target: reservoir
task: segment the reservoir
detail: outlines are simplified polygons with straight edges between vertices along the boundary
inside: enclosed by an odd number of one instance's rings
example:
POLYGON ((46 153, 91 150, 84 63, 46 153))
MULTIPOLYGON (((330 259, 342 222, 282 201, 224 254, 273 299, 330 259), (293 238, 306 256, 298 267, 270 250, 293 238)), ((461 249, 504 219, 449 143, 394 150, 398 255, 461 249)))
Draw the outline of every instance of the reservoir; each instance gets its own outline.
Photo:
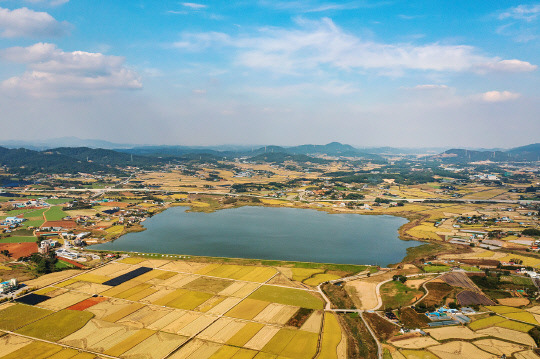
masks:
POLYGON ((419 241, 403 241, 398 238, 398 228, 408 222, 404 218, 385 215, 331 214, 321 211, 291 208, 245 207, 221 210, 212 213, 186 212, 187 207, 173 207, 142 222, 148 230, 141 232, 129 233, 112 242, 91 246, 92 249, 223 257, 265 259, 329 263, 387 265, 399 262, 405 257, 407 248, 421 245, 419 241))

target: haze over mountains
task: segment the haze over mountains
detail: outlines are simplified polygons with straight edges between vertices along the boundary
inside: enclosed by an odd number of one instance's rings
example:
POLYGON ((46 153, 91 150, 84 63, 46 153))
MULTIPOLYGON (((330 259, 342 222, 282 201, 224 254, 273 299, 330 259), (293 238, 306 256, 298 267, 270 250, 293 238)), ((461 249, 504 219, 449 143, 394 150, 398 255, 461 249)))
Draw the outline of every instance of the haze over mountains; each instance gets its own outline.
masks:
MULTIPOLYGON (((400 153, 398 149, 386 148, 378 153, 371 153, 370 149, 359 149, 350 145, 334 142, 324 145, 302 145, 289 147, 275 146, 264 146, 256 148, 236 147, 231 146, 220 149, 216 147, 156 146, 111 149, 82 147, 63 147, 41 150, 34 150, 26 148, 10 148, 0 147, 0 166, 4 166, 15 172, 23 174, 39 173, 114 172, 116 167, 134 166, 141 167, 153 166, 170 162, 204 161, 216 161, 224 159, 245 158, 258 162, 281 163, 287 161, 321 163, 329 162, 328 158, 345 157, 368 161, 386 162, 385 156, 400 153)), ((481 161, 503 162, 512 161, 540 161, 540 142, 503 151, 499 150, 487 150, 451 149, 435 155, 430 155, 423 158, 446 163, 465 163, 481 161)))

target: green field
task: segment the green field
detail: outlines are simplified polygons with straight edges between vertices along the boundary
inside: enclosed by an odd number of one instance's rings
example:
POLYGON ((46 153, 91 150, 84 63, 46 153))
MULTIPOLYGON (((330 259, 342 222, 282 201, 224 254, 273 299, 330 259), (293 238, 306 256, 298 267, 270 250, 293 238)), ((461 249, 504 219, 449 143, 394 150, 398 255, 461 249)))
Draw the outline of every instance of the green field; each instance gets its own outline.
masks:
POLYGON ((397 308, 408 305, 412 303, 416 295, 420 296, 423 292, 409 287, 399 281, 392 281, 381 285, 380 291, 385 308, 397 308))
POLYGON ((0 243, 19 243, 34 242, 36 241, 36 237, 24 236, 13 236, 11 237, 7 237, 0 240, 0 243))
POLYGON ((69 215, 63 211, 61 207, 57 206, 53 206, 49 210, 45 212, 46 219, 49 221, 57 221, 61 220, 65 217, 69 215))
POLYGON ((47 204, 55 205, 67 203, 72 201, 72 199, 68 198, 60 198, 56 199, 47 199, 45 202, 49 203, 47 204))
POLYGON ((94 316, 91 312, 68 310, 61 310, 26 326, 16 331, 17 333, 50 341, 56 341, 65 337, 82 328, 94 316))
POLYGON ((316 295, 314 293, 303 290, 271 286, 262 286, 249 296, 249 298, 265 301, 278 303, 287 305, 298 306, 311 309, 324 309, 324 302, 316 295))
POLYGON ((449 271, 450 269, 450 267, 443 265, 427 265, 429 266, 424 266, 423 269, 425 272, 432 273, 449 271))

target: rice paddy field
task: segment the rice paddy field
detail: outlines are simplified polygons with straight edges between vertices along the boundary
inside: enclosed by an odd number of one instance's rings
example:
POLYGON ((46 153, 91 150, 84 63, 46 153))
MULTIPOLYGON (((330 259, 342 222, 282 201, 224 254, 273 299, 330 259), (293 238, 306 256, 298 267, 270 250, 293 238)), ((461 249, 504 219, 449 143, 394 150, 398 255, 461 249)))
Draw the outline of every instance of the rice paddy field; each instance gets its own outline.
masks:
MULTIPOLYGON (((71 277, 58 277, 58 281, 42 280, 43 286, 32 286, 38 290, 21 298, 19 303, 0 306, 0 359, 25 359, 29 357, 43 359, 89 359, 109 357, 125 359, 202 358, 314 358, 319 351, 321 358, 343 358, 346 339, 335 314, 323 312, 324 302, 316 290, 291 288, 268 284, 279 272, 271 267, 214 264, 129 257, 71 277), (302 322, 295 319, 298 312, 307 314, 302 322)), ((315 273, 307 273, 309 279, 315 273)))

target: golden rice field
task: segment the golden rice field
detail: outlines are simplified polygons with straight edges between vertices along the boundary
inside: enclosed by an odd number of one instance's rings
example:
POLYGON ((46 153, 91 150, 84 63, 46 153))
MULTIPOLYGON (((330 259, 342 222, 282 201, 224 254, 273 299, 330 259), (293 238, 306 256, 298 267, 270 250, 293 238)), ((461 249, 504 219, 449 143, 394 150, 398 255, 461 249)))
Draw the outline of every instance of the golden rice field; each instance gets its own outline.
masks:
POLYGON ((48 297, 33 305, 13 304, 0 306, 0 329, 14 333, 0 336, 0 359, 93 359, 103 354, 123 359, 206 358, 313 358, 321 346, 323 357, 340 358, 338 351, 343 348, 341 327, 334 314, 327 314, 323 325, 323 300, 316 291, 277 286, 266 283, 279 272, 270 267, 214 264, 137 258, 126 258, 70 278, 60 277, 60 281, 42 281, 46 284, 35 293, 48 297), (309 309, 307 318, 295 327, 287 324, 301 308, 309 309), (129 275, 132 271, 142 267, 149 268, 138 275, 129 275))

